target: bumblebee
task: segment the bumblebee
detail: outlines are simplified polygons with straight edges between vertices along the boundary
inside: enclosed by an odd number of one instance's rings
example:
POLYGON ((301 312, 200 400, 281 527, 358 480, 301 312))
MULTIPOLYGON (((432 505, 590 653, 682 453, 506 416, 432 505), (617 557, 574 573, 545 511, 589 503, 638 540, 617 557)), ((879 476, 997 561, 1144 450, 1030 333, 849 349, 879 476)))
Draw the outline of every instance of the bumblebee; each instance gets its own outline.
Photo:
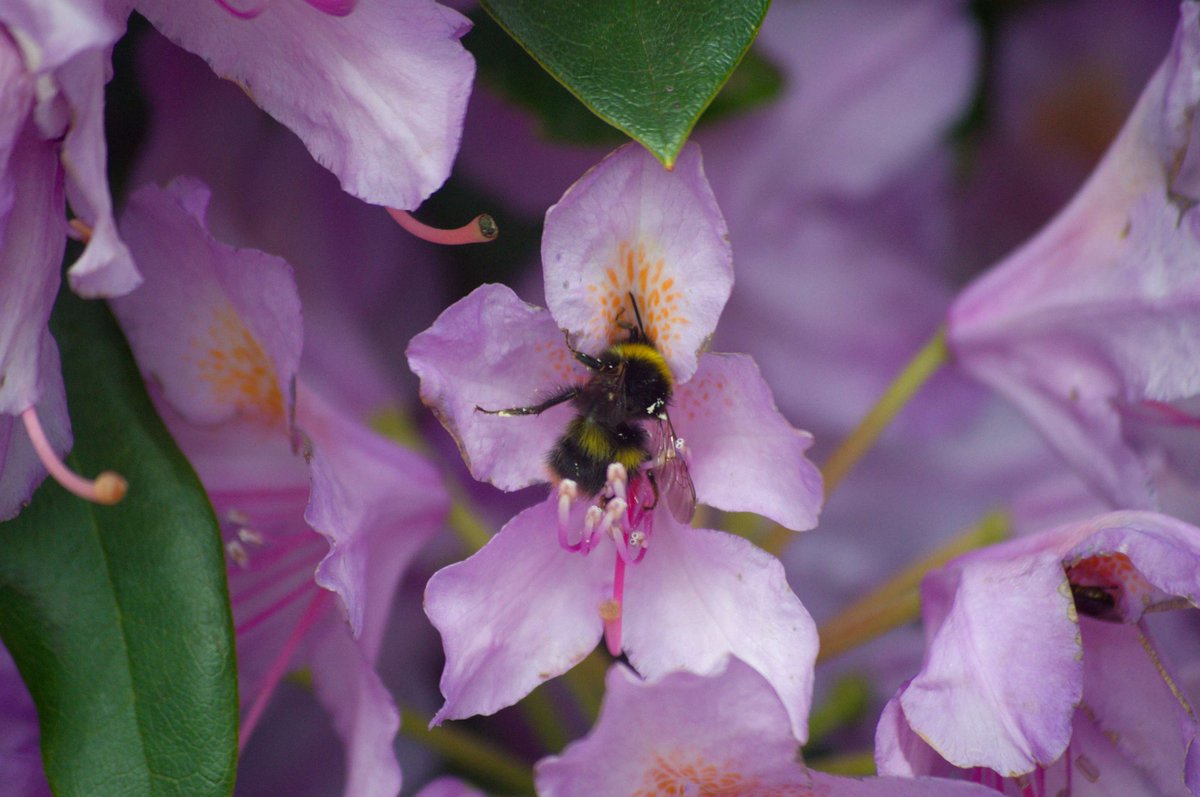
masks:
POLYGON ((557 478, 573 480, 584 495, 598 496, 606 486, 609 464, 620 463, 631 476, 644 466, 655 496, 654 508, 663 494, 676 518, 685 523, 690 522, 696 498, 683 455, 683 442, 676 437, 667 412, 675 383, 665 359, 646 334, 633 293, 629 294, 637 325, 617 323, 628 332, 628 338, 609 347, 597 357, 572 349, 573 357, 592 372, 586 383, 561 389, 537 405, 488 411, 476 405, 476 411, 502 416, 538 415, 553 407, 570 401, 577 414, 547 456, 547 465, 557 478), (652 430, 642 425, 652 421, 652 430))

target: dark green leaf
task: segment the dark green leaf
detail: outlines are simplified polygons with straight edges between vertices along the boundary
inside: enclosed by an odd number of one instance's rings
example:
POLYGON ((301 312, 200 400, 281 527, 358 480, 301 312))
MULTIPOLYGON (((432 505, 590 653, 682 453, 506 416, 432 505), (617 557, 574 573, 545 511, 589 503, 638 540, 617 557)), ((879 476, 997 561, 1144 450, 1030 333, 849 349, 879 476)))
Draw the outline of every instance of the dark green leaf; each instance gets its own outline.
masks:
MULTIPOLYGON (((605 2, 582 0, 483 0, 484 9, 541 65, 600 118, 636 139, 669 168, 704 110, 720 90, 752 43, 766 12, 768 0, 624 0, 605 2)), ((548 96, 545 88, 531 87, 528 102, 541 102, 548 96)), ((509 74, 500 79, 511 87, 515 80, 509 74)), ((574 125, 569 119, 557 124, 574 125)))
POLYGON ((112 468, 129 479, 129 495, 117 506, 99 507, 72 496, 48 478, 19 517, 0 526, 0 632, 37 704, 45 769, 56 795, 179 795, 184 796, 227 795, 232 792, 237 748, 237 701, 233 635, 220 534, 203 488, 152 408, 123 337, 103 303, 83 301, 63 290, 51 326, 61 350, 75 441, 68 463, 87 476, 112 468))

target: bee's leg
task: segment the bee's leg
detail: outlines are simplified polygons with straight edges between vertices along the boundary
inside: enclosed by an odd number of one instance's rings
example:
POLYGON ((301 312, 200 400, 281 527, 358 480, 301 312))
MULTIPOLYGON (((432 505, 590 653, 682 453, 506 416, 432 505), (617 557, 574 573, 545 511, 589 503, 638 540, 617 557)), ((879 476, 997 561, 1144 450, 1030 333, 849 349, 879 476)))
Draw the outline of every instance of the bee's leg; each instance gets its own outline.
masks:
POLYGON ((578 350, 570 349, 575 359, 583 364, 591 370, 599 370, 602 366, 601 361, 597 358, 578 350))
POLYGON ((580 394, 579 388, 573 387, 564 389, 537 405, 526 407, 519 407, 494 410, 489 410, 476 405, 475 410, 483 413, 507 417, 518 416, 539 415, 548 409, 571 400, 580 394))
POLYGON ((654 499, 653 503, 645 507, 645 511, 650 511, 657 507, 660 499, 660 494, 654 471, 651 469, 646 469, 646 475, 653 491, 654 499))

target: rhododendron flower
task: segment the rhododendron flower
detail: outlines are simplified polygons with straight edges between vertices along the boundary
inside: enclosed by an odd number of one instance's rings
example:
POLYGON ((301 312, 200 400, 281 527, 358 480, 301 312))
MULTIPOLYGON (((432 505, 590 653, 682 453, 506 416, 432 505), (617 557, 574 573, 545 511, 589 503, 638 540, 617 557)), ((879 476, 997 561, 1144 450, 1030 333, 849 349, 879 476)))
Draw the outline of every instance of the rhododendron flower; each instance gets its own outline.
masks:
POLYGON ((608 482, 597 497, 572 502, 576 487, 547 468, 547 456, 571 421, 571 408, 565 403, 537 415, 503 417, 476 410, 530 405, 554 390, 589 378, 572 352, 594 357, 627 335, 637 317, 669 368, 674 387, 669 419, 682 441, 698 501, 723 509, 758 512, 794 530, 814 526, 822 495, 819 472, 803 455, 812 439, 784 421, 750 358, 700 352, 730 292, 732 272, 724 224, 704 177, 698 147, 685 148, 671 173, 635 144, 610 155, 575 184, 547 214, 542 250, 548 311, 525 304, 504 286, 485 285, 450 308, 409 346, 410 365, 422 380, 421 395, 453 434, 474 476, 509 491, 542 481, 559 482, 549 501, 520 513, 479 553, 434 575, 426 591, 426 611, 443 636, 447 660, 441 686, 446 702, 435 721, 497 711, 581 660, 604 634, 613 654, 623 650, 641 674, 653 678, 678 669, 710 673, 730 651, 764 674, 782 694, 797 736, 803 738, 815 645, 813 622, 791 592, 778 562, 739 537, 688 527, 657 506, 642 469, 610 469, 608 482))
POLYGON ((143 287, 113 304, 140 366, 158 398, 165 419, 199 473, 218 514, 229 557, 228 572, 238 646, 245 743, 280 678, 291 669, 309 667, 318 697, 328 709, 347 748, 347 795, 395 794, 401 784, 392 745, 400 715, 374 669, 398 579, 417 549, 440 526, 449 501, 433 468, 418 456, 384 440, 297 380, 301 346, 300 307, 289 265, 283 260, 252 250, 234 250, 210 238, 204 225, 208 189, 193 180, 177 179, 166 191, 150 186, 133 195, 121 228, 147 278, 143 287))
POLYGON ((573 743, 560 755, 541 760, 534 769, 539 794, 545 797, 572 797, 576 795, 651 797, 658 795, 704 795, 708 797, 803 797, 817 794, 832 797, 986 797, 991 791, 969 784, 931 778, 844 778, 809 769, 799 760, 797 744, 791 732, 788 713, 770 684, 759 673, 734 657, 710 674, 674 673, 649 684, 621 664, 609 668, 605 701, 597 724, 586 739, 573 743))
POLYGON ((878 771, 893 774, 944 774, 956 768, 971 770, 965 776, 1020 795, 1091 794, 1186 794, 1200 787, 1194 763, 1197 717, 1141 621, 1148 611, 1200 605, 1200 529, 1159 513, 1118 511, 965 555, 927 576, 921 590, 928 645, 923 669, 890 702, 877 732, 878 771), (1117 784, 1142 784, 1125 792, 1117 784))
POLYGON ((412 210, 445 181, 457 150, 466 104, 474 75, 474 61, 458 41, 470 29, 470 22, 459 13, 429 0, 369 0, 359 3, 282 1, 255 5, 261 13, 239 17, 212 0, 181 4, 168 0, 137 0, 133 6, 176 44, 203 57, 218 74, 241 85, 260 106, 299 136, 315 159, 337 174, 344 190, 370 203, 412 210), (346 11, 341 17, 324 11, 346 11))
POLYGON ((1171 51, 1151 81, 1112 147, 1077 196, 1042 232, 966 289, 948 314, 948 340, 959 366, 1018 405, 1064 458, 1082 474, 1096 492, 1118 507, 1153 508, 1147 465, 1124 434, 1123 417, 1155 418, 1164 424, 1193 423, 1193 419, 1165 403, 1200 393, 1200 216, 1193 207, 1200 196, 1200 128, 1194 124, 1194 110, 1200 101, 1200 7, 1185 1, 1171 51))
POLYGON ((83 296, 113 296, 129 291, 141 280, 115 229, 106 172, 103 109, 104 86, 110 69, 108 51, 123 29, 102 2, 83 1, 48 3, 38 0, 0 5, 0 297, 4 297, 0 321, 0 520, 14 517, 49 469, 66 487, 97 499, 93 485, 72 479, 58 459, 70 446, 70 433, 56 347, 46 327, 58 289, 67 235, 67 201, 75 217, 73 234, 87 241, 82 254, 67 272, 72 287, 83 296))

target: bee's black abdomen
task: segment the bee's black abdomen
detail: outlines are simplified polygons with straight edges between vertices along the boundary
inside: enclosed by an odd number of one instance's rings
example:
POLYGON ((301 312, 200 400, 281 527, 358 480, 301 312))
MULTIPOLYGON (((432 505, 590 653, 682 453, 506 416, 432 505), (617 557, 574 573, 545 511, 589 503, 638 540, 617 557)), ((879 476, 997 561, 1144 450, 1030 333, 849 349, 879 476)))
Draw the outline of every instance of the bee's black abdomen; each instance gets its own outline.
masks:
POLYGON ((574 420, 548 455, 547 464, 560 479, 570 479, 576 482, 581 492, 588 495, 596 495, 606 485, 608 465, 617 461, 632 472, 649 458, 647 434, 640 426, 626 423, 608 425, 586 417, 579 417, 574 420))

